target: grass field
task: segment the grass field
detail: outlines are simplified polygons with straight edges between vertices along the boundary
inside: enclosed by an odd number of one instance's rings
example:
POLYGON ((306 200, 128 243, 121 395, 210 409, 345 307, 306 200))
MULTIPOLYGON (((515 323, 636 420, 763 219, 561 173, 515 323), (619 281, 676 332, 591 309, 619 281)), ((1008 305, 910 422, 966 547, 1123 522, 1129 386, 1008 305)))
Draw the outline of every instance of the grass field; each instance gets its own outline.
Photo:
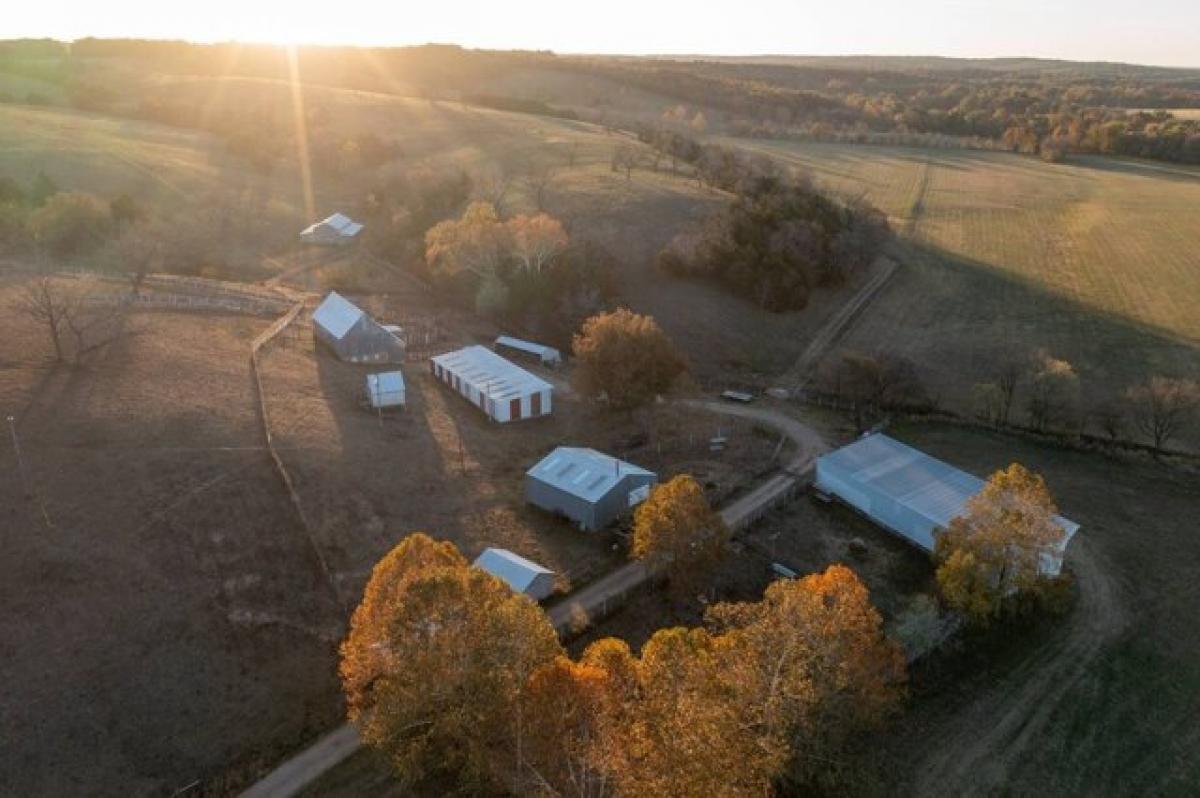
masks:
POLYGON ((1042 473, 1064 513, 1082 526, 1068 553, 1068 563, 1080 581, 1080 603, 1067 617, 993 636, 990 644, 970 643, 974 651, 914 675, 914 699, 910 713, 879 745, 889 791, 924 795, 1027 794, 1191 795, 1200 781, 1200 726, 1200 642, 1194 633, 1194 608, 1200 604, 1200 589, 1195 578, 1196 546, 1197 473, 1141 461, 1118 461, 995 435, 936 425, 914 425, 893 430, 898 437, 981 476, 1016 460, 1042 473))
POLYGON ((936 394, 962 408, 973 383, 988 376, 988 367, 1007 351, 1044 349, 1077 365, 1085 395, 1106 398, 1151 374, 1200 377, 1200 170, 1097 158, 1056 165, 1009 154, 739 141, 741 145, 813 173, 820 181, 843 193, 863 193, 888 213, 897 229, 906 233, 904 269, 842 343, 845 348, 895 350, 912 358, 927 375, 936 394))

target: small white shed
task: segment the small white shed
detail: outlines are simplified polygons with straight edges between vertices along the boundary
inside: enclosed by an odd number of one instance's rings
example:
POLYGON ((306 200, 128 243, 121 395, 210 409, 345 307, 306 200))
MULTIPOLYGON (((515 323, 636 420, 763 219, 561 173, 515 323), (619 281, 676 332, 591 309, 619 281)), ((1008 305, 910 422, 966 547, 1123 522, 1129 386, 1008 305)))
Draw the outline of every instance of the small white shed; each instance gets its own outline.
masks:
POLYGON ((505 549, 497 548, 486 548, 474 562, 474 566, 500 579, 516 592, 526 595, 539 601, 553 593, 555 576, 553 571, 505 549))
POLYGON ((375 409, 384 409, 404 406, 406 402, 405 384, 402 372, 398 371, 394 371, 366 375, 367 398, 370 406, 375 409))

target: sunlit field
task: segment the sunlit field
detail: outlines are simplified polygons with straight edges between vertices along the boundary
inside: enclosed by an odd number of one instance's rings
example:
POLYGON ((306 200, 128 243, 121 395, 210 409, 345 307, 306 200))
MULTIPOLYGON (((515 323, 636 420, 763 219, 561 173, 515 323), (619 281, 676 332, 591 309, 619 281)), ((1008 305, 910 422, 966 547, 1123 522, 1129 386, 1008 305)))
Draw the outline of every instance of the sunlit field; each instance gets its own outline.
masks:
POLYGON ((1075 364, 1087 395, 1106 398, 1151 374, 1197 376, 1200 364, 1200 170, 1172 165, 1080 157, 1065 164, 1048 164, 1032 157, 980 152, 739 141, 738 145, 810 172, 820 182, 846 195, 863 194, 889 214, 896 229, 907 235, 905 269, 842 343, 845 348, 895 350, 912 358, 929 376, 934 391, 963 405, 973 383, 987 377, 989 367, 1004 351, 1044 349, 1075 364))

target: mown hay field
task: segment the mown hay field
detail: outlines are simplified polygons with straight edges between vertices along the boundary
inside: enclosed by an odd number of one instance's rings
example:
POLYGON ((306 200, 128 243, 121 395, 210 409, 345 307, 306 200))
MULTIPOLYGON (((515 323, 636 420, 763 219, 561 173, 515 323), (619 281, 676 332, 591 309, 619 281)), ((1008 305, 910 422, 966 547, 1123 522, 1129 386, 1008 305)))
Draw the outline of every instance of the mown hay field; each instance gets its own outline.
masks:
POLYGON ((1048 164, 1032 158, 1000 153, 744 141, 739 144, 811 173, 821 182, 845 194, 863 194, 887 212, 904 236, 902 271, 841 344, 846 349, 897 351, 912 358, 927 375, 932 390, 943 399, 964 408, 973 384, 989 376, 989 370, 1003 354, 1043 349, 1076 365, 1086 399, 1097 402, 1152 374, 1200 377, 1200 170, 1101 158, 1079 158, 1064 164, 1048 164))

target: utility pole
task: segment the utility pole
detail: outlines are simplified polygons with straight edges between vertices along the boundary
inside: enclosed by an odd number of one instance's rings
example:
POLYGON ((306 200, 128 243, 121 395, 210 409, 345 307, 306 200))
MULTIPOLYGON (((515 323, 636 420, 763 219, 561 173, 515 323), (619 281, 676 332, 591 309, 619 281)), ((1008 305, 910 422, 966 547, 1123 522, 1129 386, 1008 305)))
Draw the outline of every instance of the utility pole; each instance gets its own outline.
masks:
POLYGON ((32 494, 20 447, 14 416, 8 414, 7 419, 9 426, 21 481, 25 498, 29 499, 32 494))

